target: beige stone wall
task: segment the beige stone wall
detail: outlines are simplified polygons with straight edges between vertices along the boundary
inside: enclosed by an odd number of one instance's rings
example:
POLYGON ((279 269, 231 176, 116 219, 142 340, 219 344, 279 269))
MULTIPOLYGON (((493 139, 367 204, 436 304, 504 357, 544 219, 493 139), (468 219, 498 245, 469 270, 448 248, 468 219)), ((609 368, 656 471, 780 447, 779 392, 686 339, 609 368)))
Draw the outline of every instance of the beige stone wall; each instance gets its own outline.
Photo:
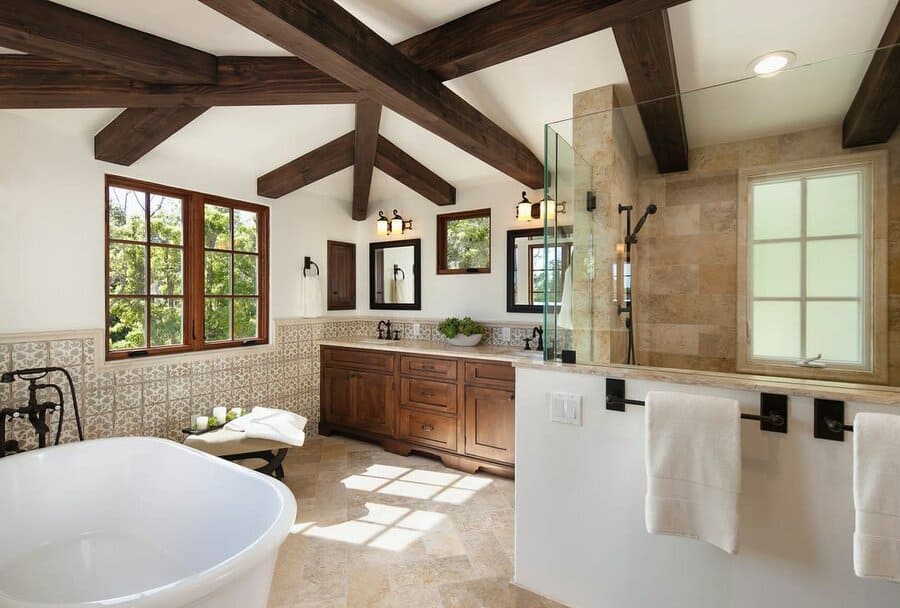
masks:
POLYGON ((618 262, 615 244, 622 241, 624 222, 617 210, 619 204, 632 204, 637 200, 639 159, 622 115, 614 110, 618 105, 613 87, 607 86, 575 94, 574 98, 573 145, 576 152, 592 166, 592 187, 598 205, 593 213, 577 213, 574 218, 574 240, 578 257, 574 269, 574 343, 580 359, 597 363, 624 362, 627 342, 623 318, 616 313, 618 289, 613 279, 612 266, 618 262))
MULTIPOLYGON (((659 212, 648 221, 633 252, 635 268, 635 310, 638 363, 653 366, 735 372, 736 342, 737 222, 738 170, 790 161, 806 160, 848 153, 841 146, 840 125, 729 144, 716 145, 692 149, 690 155, 690 171, 660 177, 646 159, 642 159, 639 199, 641 210, 650 202, 658 204, 659 212)), ((895 136, 890 144, 889 239, 890 367, 892 384, 900 384, 900 136, 895 136)))

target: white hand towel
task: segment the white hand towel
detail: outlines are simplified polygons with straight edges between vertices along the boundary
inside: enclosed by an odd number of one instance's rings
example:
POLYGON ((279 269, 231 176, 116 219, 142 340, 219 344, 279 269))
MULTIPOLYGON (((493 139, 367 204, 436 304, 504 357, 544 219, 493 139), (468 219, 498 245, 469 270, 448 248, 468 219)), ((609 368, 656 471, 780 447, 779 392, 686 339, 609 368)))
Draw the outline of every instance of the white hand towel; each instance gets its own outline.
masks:
POLYGON ((645 509, 646 526, 649 533, 683 536, 707 542, 729 553, 736 553, 738 536, 738 503, 741 484, 741 449, 740 408, 735 400, 679 393, 649 392, 646 398, 646 465, 648 482, 645 509))
POLYGON ((565 329, 573 329, 573 319, 572 315, 573 299, 573 291, 572 286, 573 276, 572 263, 570 262, 563 279, 563 287, 561 297, 561 302, 557 318, 558 327, 565 329))
POLYGON ((306 418, 297 414, 282 410, 257 406, 248 414, 231 421, 225 425, 225 430, 244 432, 247 438, 263 439, 280 442, 296 446, 302 446, 305 440, 304 428, 307 422, 306 418))
POLYGON ((854 535, 854 569, 857 576, 885 579, 900 583, 900 416, 874 413, 860 413, 855 416, 853 437, 854 449, 853 481, 856 525, 854 535))
POLYGON ((300 316, 305 317, 320 317, 323 313, 323 306, 320 282, 318 274, 310 276, 306 275, 305 271, 301 271, 300 300, 301 305, 300 316))

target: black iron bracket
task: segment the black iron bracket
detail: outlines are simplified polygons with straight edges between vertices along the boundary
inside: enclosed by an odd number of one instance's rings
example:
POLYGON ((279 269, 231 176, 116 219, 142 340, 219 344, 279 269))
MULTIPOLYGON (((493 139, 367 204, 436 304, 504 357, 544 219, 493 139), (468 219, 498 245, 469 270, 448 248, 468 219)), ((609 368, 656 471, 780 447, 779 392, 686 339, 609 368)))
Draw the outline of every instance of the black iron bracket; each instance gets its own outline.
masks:
POLYGON ((314 266, 316 270, 317 275, 320 275, 320 270, 317 264, 313 261, 312 261, 310 256, 304 256, 304 265, 303 267, 304 275, 306 275, 306 271, 310 270, 314 266))
MULTIPOLYGON (((767 393, 761 393, 760 400, 760 415, 741 413, 741 419, 759 421, 761 430, 786 434, 788 430, 788 399, 786 395, 767 393)), ((606 378, 606 409, 624 412, 627 405, 644 406, 645 402, 641 400, 627 399, 625 395, 625 379, 606 378)))
POLYGON ((844 441, 844 431, 853 431, 853 426, 844 424, 845 404, 843 401, 823 399, 814 399, 814 434, 815 438, 837 441, 844 441))

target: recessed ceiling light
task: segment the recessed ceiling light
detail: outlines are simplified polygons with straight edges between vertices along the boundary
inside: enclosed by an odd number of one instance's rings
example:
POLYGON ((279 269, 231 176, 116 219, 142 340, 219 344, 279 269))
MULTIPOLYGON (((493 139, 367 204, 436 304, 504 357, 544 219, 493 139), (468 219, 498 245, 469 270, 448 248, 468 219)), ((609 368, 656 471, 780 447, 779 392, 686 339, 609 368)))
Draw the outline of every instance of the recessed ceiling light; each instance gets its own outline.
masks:
POLYGON ((790 66, 796 59, 795 53, 788 51, 776 51, 761 56, 751 61, 748 67, 757 75, 762 76, 768 76, 773 75, 790 66))

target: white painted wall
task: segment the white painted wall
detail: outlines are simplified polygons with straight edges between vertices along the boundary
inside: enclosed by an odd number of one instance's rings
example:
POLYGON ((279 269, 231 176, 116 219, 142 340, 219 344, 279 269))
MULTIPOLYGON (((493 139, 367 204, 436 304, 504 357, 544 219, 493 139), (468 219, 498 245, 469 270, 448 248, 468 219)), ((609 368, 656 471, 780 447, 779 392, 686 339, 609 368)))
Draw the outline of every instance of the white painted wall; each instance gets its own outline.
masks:
POLYGON ((153 153, 129 168, 93 160, 92 137, 109 119, 107 112, 63 110, 71 120, 56 112, 0 112, 0 307, 0 333, 67 329, 96 329, 104 326, 104 173, 111 173, 271 205, 271 317, 276 318, 298 316, 299 278, 303 255, 311 255, 325 273, 326 239, 355 240, 361 225, 349 219, 348 203, 299 191, 273 202, 255 195, 255 179, 223 169, 216 159, 153 153), (97 116, 93 124, 77 115, 97 116))
MULTIPOLYGON (((575 608, 646 608, 651 606, 689 608, 749 608, 763 605, 775 608, 883 608, 900 606, 900 585, 854 577, 852 562, 853 503, 852 498, 852 434, 844 444, 814 439, 812 432, 812 399, 790 398, 790 434, 762 433, 754 422, 743 421, 743 475, 739 553, 735 557, 695 540, 646 534, 644 523, 644 410, 630 406, 625 414, 604 409, 604 377, 520 368, 517 372, 516 459, 516 583, 575 608), (553 389, 584 394, 584 424, 580 427, 550 423, 548 397, 553 389)), ((643 381, 628 381, 626 396, 642 400, 648 390, 675 390, 738 398, 745 412, 758 412, 759 394, 643 381)), ((848 419, 859 410, 899 413, 896 408, 848 403, 848 419)))

